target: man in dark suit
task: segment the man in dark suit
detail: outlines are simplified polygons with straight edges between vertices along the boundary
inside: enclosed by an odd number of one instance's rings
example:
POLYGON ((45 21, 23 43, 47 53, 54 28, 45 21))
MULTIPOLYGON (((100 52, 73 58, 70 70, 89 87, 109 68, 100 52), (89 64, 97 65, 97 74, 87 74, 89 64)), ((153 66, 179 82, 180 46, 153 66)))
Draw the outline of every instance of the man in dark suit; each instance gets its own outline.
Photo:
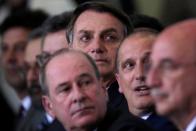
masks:
POLYGON ((47 119, 47 115, 42 105, 41 98, 41 94, 42 94, 41 90, 41 86, 39 84, 39 78, 38 73, 39 75, 39 69, 38 65, 36 61, 36 56, 41 53, 41 40, 42 32, 43 34, 42 28, 37 28, 31 32, 28 38, 28 42, 27 46, 25 50, 25 57, 24 57, 27 68, 27 74, 26 79, 27 81, 28 91, 31 97, 32 103, 30 108, 22 118, 17 123, 16 131, 44 131, 50 123, 49 123, 47 119))
POLYGON ((68 41, 71 47, 85 52, 91 56, 97 65, 103 81, 103 85, 104 85, 108 92, 109 98, 109 105, 113 108, 120 108, 124 110, 128 109, 126 102, 123 95, 118 92, 118 84, 116 81, 114 73, 115 58, 117 49, 121 42, 128 33, 132 32, 132 26, 128 18, 124 13, 117 9, 105 3, 93 2, 88 2, 80 5, 74 10, 72 19, 69 27, 68 28, 67 35, 68 41))
POLYGON ((64 128, 68 131, 80 130, 85 131, 91 131, 95 130, 100 131, 134 131, 151 130, 148 126, 144 124, 141 120, 123 112, 121 110, 111 109, 107 107, 108 96, 105 88, 103 87, 100 75, 97 67, 91 57, 84 53, 79 51, 66 49, 63 49, 56 52, 44 61, 41 72, 41 78, 44 95, 43 96, 43 103, 45 108, 51 116, 55 117, 63 124, 64 128))
POLYGON ((150 69, 147 79, 148 85, 152 88, 151 91, 152 96, 155 103, 157 113, 161 115, 165 116, 171 120, 177 125, 180 130, 189 131, 194 131, 196 127, 196 82, 195 80, 196 76, 196 51, 195 53, 196 47, 196 36, 195 38, 196 30, 196 18, 191 20, 186 20, 182 22, 177 23, 167 28, 158 36, 153 48, 151 58, 152 62, 152 66, 150 69))
MULTIPOLYGON (((44 56, 46 54, 51 54, 58 50, 63 48, 67 48, 68 47, 68 43, 65 37, 65 35, 66 29, 71 18, 72 13, 70 12, 63 12, 62 14, 54 15, 54 16, 47 19, 42 26, 43 30, 42 40, 41 47, 41 52, 40 57, 44 56)), ((60 131, 64 131, 64 129, 60 122, 56 119, 54 119, 54 120, 48 127, 47 131, 52 131, 56 130, 60 131)))
POLYGON ((139 28, 141 29, 137 29, 131 34, 127 37, 125 39, 120 46, 118 51, 116 63, 116 77, 120 87, 119 86, 119 91, 123 94, 124 94, 127 101, 129 107, 129 111, 135 115, 143 119, 156 130, 169 131, 175 131, 176 129, 174 125, 172 123, 165 119, 157 115, 156 114, 154 110, 154 105, 153 100, 150 94, 150 88, 147 86, 146 81, 146 77, 148 69, 150 62, 150 57, 151 49, 155 40, 157 36, 157 31, 149 28, 139 28))
POLYGON ((5 98, 4 95, 1 90, 1 86, 0 89, 0 104, 1 106, 0 111, 5 118, 1 118, 0 123, 1 121, 1 125, 0 129, 3 130, 9 131, 13 131, 14 124, 14 120, 16 116, 16 115, 13 110, 8 103, 5 98))

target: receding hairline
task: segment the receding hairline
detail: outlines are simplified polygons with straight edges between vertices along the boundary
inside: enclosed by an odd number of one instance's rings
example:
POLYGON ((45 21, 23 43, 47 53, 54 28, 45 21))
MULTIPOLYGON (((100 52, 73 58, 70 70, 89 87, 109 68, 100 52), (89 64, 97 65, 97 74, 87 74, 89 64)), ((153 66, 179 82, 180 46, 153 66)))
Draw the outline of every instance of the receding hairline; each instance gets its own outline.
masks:
MULTIPOLYGON (((133 32, 133 33, 128 35, 122 42, 119 47, 116 54, 115 65, 115 69, 118 74, 119 62, 119 55, 120 55, 122 51, 121 52, 123 45, 128 44, 128 40, 129 41, 132 39, 152 39, 150 40, 155 41, 155 39, 157 36, 158 35, 157 32, 151 32, 153 31, 146 29, 148 30, 142 30, 133 32)), ((153 41, 152 46, 154 43, 153 41)), ((131 44, 130 41, 129 44, 131 44)))

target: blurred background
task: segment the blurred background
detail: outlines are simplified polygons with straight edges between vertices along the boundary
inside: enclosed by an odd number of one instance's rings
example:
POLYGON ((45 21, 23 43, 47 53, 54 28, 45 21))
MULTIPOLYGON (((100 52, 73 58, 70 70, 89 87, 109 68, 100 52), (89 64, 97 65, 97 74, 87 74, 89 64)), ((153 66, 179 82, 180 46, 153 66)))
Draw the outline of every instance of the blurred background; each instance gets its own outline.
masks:
MULTIPOLYGON (((196 1, 194 0, 97 0, 100 1, 106 1, 110 2, 115 6, 123 9, 126 13, 130 14, 134 12, 144 14, 158 18, 163 24, 167 25, 175 22, 180 20, 196 16, 196 1)), ((38 9, 42 9, 46 11, 50 14, 52 15, 60 13, 64 11, 67 11, 72 10, 79 4, 86 1, 94 1, 92 0, 0 0, 0 23, 9 12, 10 8, 14 8, 18 9, 23 8, 38 9)))

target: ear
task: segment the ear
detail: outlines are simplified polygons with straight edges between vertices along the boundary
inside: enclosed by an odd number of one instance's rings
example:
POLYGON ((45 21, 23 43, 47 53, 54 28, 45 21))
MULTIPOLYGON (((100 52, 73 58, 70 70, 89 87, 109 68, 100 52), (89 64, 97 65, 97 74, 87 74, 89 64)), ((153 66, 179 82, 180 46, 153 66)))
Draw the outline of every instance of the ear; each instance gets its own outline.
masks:
POLYGON ((54 118, 55 118, 55 114, 53 110, 53 105, 49 97, 50 96, 45 95, 43 96, 42 97, 42 103, 47 113, 49 114, 54 118))
POLYGON ((115 73, 115 76, 119 86, 119 92, 122 93, 123 93, 123 90, 122 90, 120 77, 118 73, 115 73))

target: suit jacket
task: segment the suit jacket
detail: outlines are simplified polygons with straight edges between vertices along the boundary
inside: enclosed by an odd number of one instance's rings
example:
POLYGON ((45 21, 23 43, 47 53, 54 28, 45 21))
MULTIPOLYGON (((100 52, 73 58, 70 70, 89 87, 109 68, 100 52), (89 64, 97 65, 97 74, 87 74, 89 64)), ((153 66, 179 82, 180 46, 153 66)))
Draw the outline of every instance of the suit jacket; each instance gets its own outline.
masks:
POLYGON ((0 92, 0 106, 1 104, 0 112, 1 112, 3 117, 2 118, 0 121, 1 125, 0 130, 13 131, 14 127, 14 121, 16 117, 16 115, 7 102, 3 95, 1 91, 0 92))
POLYGON ((45 131, 65 131, 64 127, 63 126, 56 118, 49 126, 47 130, 45 131))
POLYGON ((38 102, 32 103, 32 104, 30 108, 27 112, 28 113, 24 116, 25 117, 21 119, 17 122, 16 129, 14 130, 19 131, 43 131, 46 125, 47 126, 46 122, 45 124, 44 122, 46 118, 45 111, 42 106, 41 102, 40 101, 38 102))
POLYGON ((113 110, 109 108, 109 110, 107 112, 106 116, 102 122, 98 125, 97 131, 153 131, 153 129, 145 123, 145 121, 139 118, 134 116, 127 111, 117 110, 113 110))
POLYGON ((164 117, 162 117, 158 115, 154 112, 153 112, 146 121, 148 124, 156 130, 161 131, 178 131, 178 128, 170 121, 166 118, 164 117))
MULTIPOLYGON (((119 87, 117 81, 114 81, 114 82, 110 84, 108 91, 109 100, 108 107, 112 109, 116 109, 117 108, 121 110, 128 111, 128 106, 125 98, 118 90, 119 87)), ((56 121, 52 121, 54 122, 52 123, 51 124, 48 128, 47 131, 65 131, 64 127, 62 125, 58 120, 54 120, 56 121)))
POLYGON ((119 86, 117 81, 116 80, 111 84, 110 85, 107 91, 108 93, 109 99, 108 106, 113 109, 115 108, 119 108, 117 109, 128 111, 128 107, 127 102, 124 96, 124 95, 119 92, 119 86))
POLYGON ((195 131, 196 131, 196 127, 192 130, 195 131))

